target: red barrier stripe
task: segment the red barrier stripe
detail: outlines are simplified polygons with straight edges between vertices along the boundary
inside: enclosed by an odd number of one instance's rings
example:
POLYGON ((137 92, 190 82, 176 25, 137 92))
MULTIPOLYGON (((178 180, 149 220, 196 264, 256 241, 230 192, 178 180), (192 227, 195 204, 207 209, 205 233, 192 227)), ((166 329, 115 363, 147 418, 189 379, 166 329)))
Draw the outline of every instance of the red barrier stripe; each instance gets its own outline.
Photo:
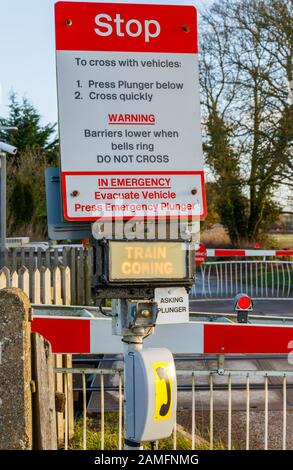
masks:
POLYGON ((293 250, 277 250, 276 253, 277 258, 279 256, 293 256, 293 250))
POLYGON ((262 326, 242 325, 204 324, 204 353, 217 354, 254 354, 258 353, 265 354, 280 354, 289 353, 293 348, 293 327, 262 326))
POLYGON ((32 331, 40 334, 51 343, 53 353, 58 353, 61 351, 64 353, 90 353, 90 319, 63 319, 51 317, 52 318, 43 317, 33 318, 32 327, 32 331))
POLYGON ((257 257, 262 256, 278 257, 289 256, 293 256, 293 250, 263 250, 261 249, 257 250, 247 249, 249 250, 237 249, 207 249, 207 253, 208 257, 249 257, 253 256, 257 257))
POLYGON ((225 249, 215 249, 215 253, 214 256, 216 257, 235 256, 245 256, 247 251, 238 249, 233 250, 225 249))
MULTIPOLYGON (((224 324, 199 323, 198 327, 203 329, 203 353, 208 354, 281 354, 293 352, 293 327, 287 326, 276 326, 224 324)), ((51 343, 53 353, 90 353, 99 352, 95 349, 91 351, 90 339, 91 333, 90 329, 94 321, 87 319, 57 318, 52 317, 38 317, 33 319, 32 326, 32 331, 40 333, 43 336, 51 343)))

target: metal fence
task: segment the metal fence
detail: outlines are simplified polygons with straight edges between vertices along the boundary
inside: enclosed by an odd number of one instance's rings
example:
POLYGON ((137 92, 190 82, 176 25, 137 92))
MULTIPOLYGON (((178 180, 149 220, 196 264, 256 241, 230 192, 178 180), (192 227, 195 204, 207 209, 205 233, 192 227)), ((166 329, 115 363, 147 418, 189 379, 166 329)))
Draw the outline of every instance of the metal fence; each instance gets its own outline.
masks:
MULTIPOLYGON (((190 431, 184 433, 185 439, 184 449, 244 449, 249 450, 251 446, 251 431, 258 427, 258 441, 254 448, 269 450, 270 420, 270 393, 278 393, 281 406, 278 412, 280 441, 279 448, 292 448, 292 423, 287 423, 289 399, 288 394, 293 388, 293 371, 257 370, 177 370, 179 404, 177 412, 177 418, 183 409, 187 409, 189 422, 184 425, 190 431), (239 404, 239 397, 241 393, 244 405, 242 413, 244 430, 241 443, 238 438, 234 438, 233 433, 238 433, 240 427, 238 418, 232 427, 233 407, 234 401, 239 404), (255 412, 255 394, 258 394, 259 407, 257 412, 255 412), (185 404, 180 406, 180 393, 185 394, 185 404), (215 419, 218 415, 221 430, 216 430, 215 419), (203 413, 206 418, 206 428, 203 424, 203 413), (218 405, 220 393, 222 405, 218 405), (219 407, 221 412, 219 417, 219 407), (255 413, 259 415, 257 419, 255 413)), ((99 386, 94 389, 99 392, 100 402, 99 408, 100 424, 96 430, 99 436, 98 448, 109 450, 105 447, 106 423, 107 417, 105 409, 105 394, 110 391, 112 399, 116 404, 117 435, 114 440, 117 450, 123 449, 123 369, 70 368, 56 368, 55 373, 64 375, 66 403, 68 404, 68 377, 72 375, 81 378, 81 387, 75 387, 75 392, 81 393, 82 401, 82 439, 80 443, 80 448, 86 450, 88 446, 87 439, 88 428, 87 413, 87 376, 99 377, 99 386), (107 382, 109 377, 115 378, 115 386, 108 387, 107 382)), ((172 437, 173 450, 180 449, 180 441, 178 437, 182 432, 182 428, 176 424, 172 437)), ((65 450, 71 448, 69 437, 68 410, 66 405, 65 418, 65 450)), ((272 403, 274 410, 277 406, 272 399, 272 403)), ((156 448, 160 448, 160 443, 156 443, 156 448)), ((113 433, 113 424, 110 431, 113 433)), ((275 429, 272 434, 277 434, 275 429)))
POLYGON ((227 261, 209 261, 197 268, 196 277, 196 281, 191 291, 191 298, 232 298, 239 293, 243 292, 254 298, 293 298, 293 261, 277 260, 247 260, 239 261, 229 260, 227 261))

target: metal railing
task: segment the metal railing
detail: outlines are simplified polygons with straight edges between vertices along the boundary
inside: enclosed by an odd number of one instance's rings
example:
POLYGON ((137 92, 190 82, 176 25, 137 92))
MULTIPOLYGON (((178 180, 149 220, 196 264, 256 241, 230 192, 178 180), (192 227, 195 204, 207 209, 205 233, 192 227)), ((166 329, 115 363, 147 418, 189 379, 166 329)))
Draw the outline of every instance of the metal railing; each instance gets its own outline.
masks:
POLYGON ((282 260, 249 260, 237 261, 230 260, 228 261, 209 261, 197 268, 196 275, 196 281, 191 290, 190 298, 232 298, 239 293, 243 292, 254 298, 293 298, 293 262, 282 260))
MULTIPOLYGON (((293 388, 293 371, 257 370, 177 370, 179 405, 177 411, 177 420, 183 408, 188 411, 189 423, 185 423, 185 428, 189 429, 188 433, 184 433, 186 442, 184 448, 194 450, 203 448, 212 450, 216 448, 227 449, 244 449, 249 450, 251 446, 251 430, 257 425, 259 430, 257 446, 254 441, 254 448, 269 450, 269 435, 270 427, 269 414, 270 394, 278 394, 280 404, 278 414, 280 420, 278 432, 281 436, 279 447, 285 450, 289 440, 287 419, 290 402, 287 395, 293 388), (241 410, 244 417, 243 424, 246 433, 242 437, 242 444, 238 442, 238 438, 234 438, 233 433, 238 430, 239 424, 232 426, 233 408, 233 401, 234 397, 238 405, 242 398, 241 410), (180 405, 180 392, 184 392, 185 399, 184 406, 180 405), (221 410, 220 424, 215 422, 215 417, 221 410), (256 412, 255 408, 256 394, 259 405, 256 412), (254 411, 253 420, 250 414, 254 411), (257 419, 255 413, 260 414, 257 419), (205 415, 205 424, 202 423, 205 415)), ((105 450, 106 420, 105 393, 109 392, 116 405, 117 436, 114 436, 118 451, 123 448, 123 369, 69 368, 55 368, 54 373, 64 375, 66 404, 65 417, 65 429, 64 446, 65 450, 71 448, 69 437, 68 402, 68 374, 79 376, 81 385, 74 390, 82 395, 82 441, 80 446, 83 450, 87 449, 88 420, 87 403, 88 393, 99 392, 99 409, 100 423, 97 429, 100 437, 100 449, 105 450), (87 387, 87 376, 99 377, 99 387, 87 387), (115 377, 115 385, 110 386, 105 383, 109 377, 115 377)), ((173 449, 178 449, 178 435, 183 432, 176 424, 173 433, 172 439, 173 449)), ((276 403, 273 408, 276 412, 276 403)), ((290 434, 290 442, 293 440, 290 434)))

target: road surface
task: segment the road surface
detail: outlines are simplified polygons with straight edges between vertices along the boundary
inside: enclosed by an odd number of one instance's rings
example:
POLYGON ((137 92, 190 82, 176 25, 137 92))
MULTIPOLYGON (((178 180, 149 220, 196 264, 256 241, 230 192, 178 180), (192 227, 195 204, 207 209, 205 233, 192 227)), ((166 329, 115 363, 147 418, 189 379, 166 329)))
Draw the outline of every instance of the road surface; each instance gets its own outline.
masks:
MULTIPOLYGON (((293 317, 293 300, 279 300, 270 299, 266 300, 255 300, 254 303, 253 313, 256 314, 293 317)), ((190 300, 190 312, 204 312, 227 313, 233 313, 233 299, 227 300, 223 299, 213 300, 208 299, 204 300, 190 300)))

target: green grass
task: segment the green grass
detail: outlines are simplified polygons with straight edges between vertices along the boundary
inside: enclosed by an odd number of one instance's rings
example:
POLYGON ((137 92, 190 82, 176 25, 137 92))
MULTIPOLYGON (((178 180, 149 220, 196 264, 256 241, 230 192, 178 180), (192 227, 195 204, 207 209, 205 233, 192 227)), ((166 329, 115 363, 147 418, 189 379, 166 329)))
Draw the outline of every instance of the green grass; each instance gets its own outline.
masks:
MULTIPOLYGON (((118 417, 116 413, 105 413, 105 422, 104 445, 105 450, 118 450, 118 417)), ((101 442, 100 421, 97 419, 93 419, 87 418, 87 450, 101 450, 101 442)), ((78 418, 75 423, 75 436, 69 441, 69 450, 81 450, 83 447, 83 418, 78 418)), ((177 433, 177 450, 191 450, 191 440, 188 438, 177 433)), ((173 450, 173 437, 159 441, 159 450, 173 450)), ((224 450, 224 445, 220 442, 216 442, 214 448, 217 450, 224 450)), ((208 450, 209 446, 208 442, 200 444, 200 450, 208 450)), ((151 449, 150 443, 146 443, 144 446, 145 451, 151 449)))
POLYGON ((269 234, 269 238, 278 249, 293 249, 293 234, 269 234))

